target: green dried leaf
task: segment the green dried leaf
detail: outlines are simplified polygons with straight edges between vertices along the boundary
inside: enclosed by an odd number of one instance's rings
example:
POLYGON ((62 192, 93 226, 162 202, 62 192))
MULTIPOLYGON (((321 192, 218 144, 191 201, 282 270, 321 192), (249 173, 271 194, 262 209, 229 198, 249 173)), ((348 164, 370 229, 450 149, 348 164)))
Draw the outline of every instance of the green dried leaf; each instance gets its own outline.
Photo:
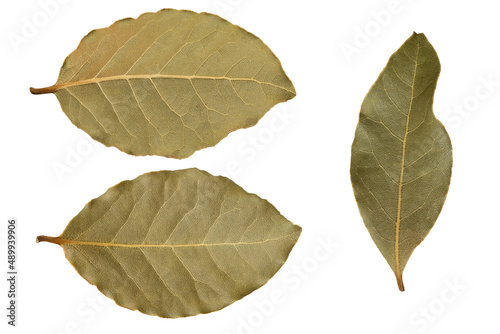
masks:
POLYGON ((450 183, 452 163, 452 149, 449 137, 443 125, 436 119, 432 110, 433 98, 440 70, 440 65, 436 52, 423 34, 413 34, 391 58, 377 80, 368 93, 363 102, 352 148, 351 169, 351 178, 357 203, 363 220, 375 243, 395 273, 400 291, 404 291, 402 276, 403 270, 414 249, 422 242, 434 224, 443 206, 450 183))
POLYGON ((171 318, 189 316, 218 310, 247 295, 267 282, 284 263, 301 232, 301 228, 288 221, 269 203, 255 195, 248 193, 226 177, 216 177, 196 169, 175 171, 164 171, 145 174, 132 181, 124 181, 111 188, 104 194, 88 203, 84 208, 69 224, 60 237, 38 236, 37 241, 47 241, 61 245, 67 258, 80 275, 121 306, 148 314, 171 318))
POLYGON ((142 14, 138 19, 126 19, 118 21, 108 28, 91 31, 81 42, 77 49, 67 57, 62 67, 57 83, 50 87, 30 90, 33 94, 55 93, 65 113, 75 125, 86 132, 96 140, 108 146, 114 146, 127 153, 135 155, 155 155, 186 159, 197 150, 215 145, 232 131, 253 126, 271 107, 295 97, 295 89, 283 70, 278 59, 261 40, 245 30, 211 14, 168 9, 153 13, 142 14))

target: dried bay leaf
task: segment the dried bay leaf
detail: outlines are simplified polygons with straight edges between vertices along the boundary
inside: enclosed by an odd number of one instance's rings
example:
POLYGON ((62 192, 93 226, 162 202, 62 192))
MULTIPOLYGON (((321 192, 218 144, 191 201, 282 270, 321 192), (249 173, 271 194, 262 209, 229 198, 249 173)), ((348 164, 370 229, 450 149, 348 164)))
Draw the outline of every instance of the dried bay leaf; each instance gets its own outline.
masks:
POLYGON ((77 49, 67 57, 61 69, 56 85, 40 89, 30 89, 33 94, 55 93, 65 113, 75 125, 106 146, 114 146, 127 153, 135 155, 155 155, 186 159, 197 150, 215 145, 232 131, 253 126, 275 104, 289 100, 295 96, 295 89, 283 70, 279 61, 269 48, 257 37, 215 15, 181 10, 166 9, 155 13, 146 13, 135 19, 120 20, 107 28, 91 31, 81 42, 77 49))
POLYGON ((216 177, 197 169, 174 171, 164 171, 145 174, 131 181, 124 181, 111 188, 101 196, 89 202, 71 222, 59 237, 38 236, 37 241, 48 241, 62 246, 67 259, 88 282, 97 286, 100 291, 121 306, 148 314, 171 318, 189 316, 218 310, 247 295, 267 282, 285 262, 302 229, 288 221, 269 203, 255 195, 248 193, 226 177, 216 177))
POLYGON ((363 102, 352 148, 351 167, 351 178, 357 203, 364 222, 373 240, 395 273, 400 291, 404 291, 402 276, 403 270, 414 249, 423 241, 436 221, 444 203, 451 179, 452 157, 451 141, 443 125, 436 119, 432 110, 433 98, 440 70, 440 63, 435 51, 424 35, 414 33, 390 59, 388 63, 368 93, 363 102))

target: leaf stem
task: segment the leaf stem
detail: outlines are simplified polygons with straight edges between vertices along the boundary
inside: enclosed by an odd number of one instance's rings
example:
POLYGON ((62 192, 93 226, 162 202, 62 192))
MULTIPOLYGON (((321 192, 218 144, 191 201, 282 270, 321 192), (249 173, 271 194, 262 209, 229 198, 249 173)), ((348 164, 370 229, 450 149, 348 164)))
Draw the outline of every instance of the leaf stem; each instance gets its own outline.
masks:
POLYGON ((45 236, 41 235, 36 238, 36 241, 37 243, 42 242, 47 242, 56 244, 61 245, 62 243, 60 238, 58 237, 53 237, 45 236))
POLYGON ((401 292, 404 292, 405 290, 403 282, 402 273, 398 273, 400 274, 396 275, 398 287, 401 292))
POLYGON ((33 94, 37 95, 49 93, 54 93, 58 88, 58 86, 56 85, 52 85, 52 86, 41 88, 36 88, 30 87, 30 92, 33 94))

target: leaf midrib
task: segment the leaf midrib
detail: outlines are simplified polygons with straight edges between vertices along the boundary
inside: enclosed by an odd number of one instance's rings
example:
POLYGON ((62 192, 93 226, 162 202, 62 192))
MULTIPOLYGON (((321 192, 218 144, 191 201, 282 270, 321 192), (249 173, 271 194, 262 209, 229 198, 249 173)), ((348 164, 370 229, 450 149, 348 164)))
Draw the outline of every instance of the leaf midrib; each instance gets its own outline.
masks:
POLYGON ((247 245, 254 245, 263 244, 268 242, 281 240, 291 236, 298 232, 293 232, 279 237, 273 238, 269 238, 261 241, 247 242, 241 242, 243 241, 228 243, 207 243, 185 244, 127 244, 121 243, 99 242, 85 241, 65 239, 59 237, 55 237, 39 236, 36 241, 45 241, 61 245, 69 244, 70 245, 80 245, 104 247, 113 247, 136 248, 179 248, 202 247, 232 246, 247 245))
POLYGON ((396 273, 398 284, 401 290, 404 290, 402 279, 402 273, 400 268, 399 249, 399 236, 400 232, 401 212, 403 181, 404 172, 405 164, 405 155, 407 138, 408 134, 410 115, 414 98, 414 91, 418 62, 419 50, 420 48, 418 38, 417 40, 417 49, 415 59, 415 63, 412 83, 411 88, 411 94, 408 112, 406 119, 405 134, 403 139, 402 158, 401 165, 400 178, 398 188, 397 218, 396 221, 395 251, 396 273))
POLYGON ((74 86, 78 86, 109 81, 139 79, 175 79, 194 80, 198 79, 203 80, 217 80, 238 81, 254 82, 261 85, 268 85, 288 92, 295 95, 295 91, 290 90, 284 87, 268 82, 261 81, 257 79, 253 78, 230 77, 224 76, 211 76, 189 75, 158 74, 137 75, 120 75, 88 79, 72 82, 54 85, 49 87, 38 89, 32 89, 32 92, 36 94, 51 93, 61 89, 65 89, 74 86))

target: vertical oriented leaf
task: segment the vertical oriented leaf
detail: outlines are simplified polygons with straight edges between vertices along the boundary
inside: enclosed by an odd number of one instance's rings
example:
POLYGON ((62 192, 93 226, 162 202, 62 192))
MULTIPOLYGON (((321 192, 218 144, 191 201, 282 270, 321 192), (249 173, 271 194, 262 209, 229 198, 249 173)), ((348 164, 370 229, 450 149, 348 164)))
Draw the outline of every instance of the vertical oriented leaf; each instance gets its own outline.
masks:
POLYGON ((432 110, 433 98, 440 70, 440 63, 435 51, 424 35, 414 33, 390 59, 388 63, 368 93, 363 102, 352 148, 351 169, 351 178, 357 203, 363 220, 375 243, 395 273, 400 291, 404 291, 402 276, 403 270, 414 249, 422 242, 434 224, 443 206, 450 183, 452 163, 452 149, 449 137, 444 127, 435 117, 432 110))
POLYGON ((153 13, 146 13, 135 19, 120 20, 107 28, 92 31, 84 37, 77 49, 67 57, 61 69, 57 83, 50 87, 30 90, 33 94, 55 93, 63 110, 73 123, 98 141, 108 146, 114 146, 127 153, 135 155, 154 155, 185 158, 197 150, 215 145, 232 131, 253 126, 271 107, 295 97, 295 89, 283 70, 279 61, 269 48, 258 38, 245 30, 211 14, 168 9, 153 13))
POLYGON ((174 318, 216 311, 247 295, 267 282, 284 263, 301 232, 301 228, 288 221, 269 203, 255 195, 248 193, 226 177, 216 177, 196 169, 174 171, 164 171, 145 174, 131 181, 125 181, 111 188, 104 194, 88 203, 84 208, 68 225, 60 237, 39 236, 36 241, 47 241, 61 245, 69 262, 73 265, 80 275, 121 306, 148 314, 174 318))

